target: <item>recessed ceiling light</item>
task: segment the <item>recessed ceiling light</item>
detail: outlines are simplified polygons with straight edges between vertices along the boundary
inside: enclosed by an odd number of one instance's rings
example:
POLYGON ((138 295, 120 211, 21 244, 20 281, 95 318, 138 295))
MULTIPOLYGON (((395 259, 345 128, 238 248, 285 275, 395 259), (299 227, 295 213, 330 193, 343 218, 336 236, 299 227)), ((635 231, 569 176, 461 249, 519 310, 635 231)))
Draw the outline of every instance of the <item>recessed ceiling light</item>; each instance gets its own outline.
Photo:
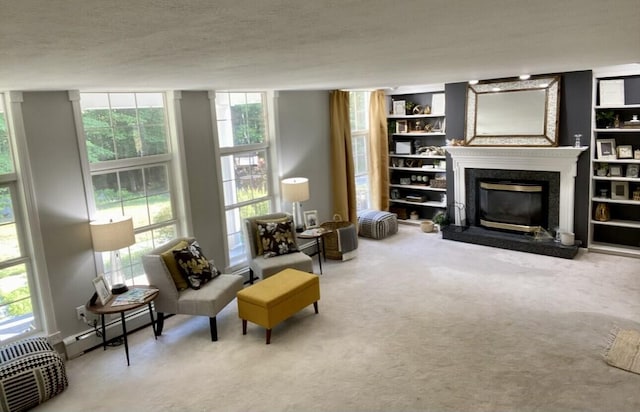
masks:
POLYGON ((549 84, 547 83, 542 83, 544 84, 540 84, 539 87, 541 88, 545 88, 549 86, 549 84))
POLYGON ((523 74, 519 76, 519 79, 522 80, 527 80, 532 76, 528 74, 523 74))
POLYGON ((499 87, 496 87, 492 88, 492 91, 497 92, 501 90, 499 87))
POLYGON ((471 85, 474 85, 478 83, 480 81, 476 80, 470 80, 467 82, 471 85))

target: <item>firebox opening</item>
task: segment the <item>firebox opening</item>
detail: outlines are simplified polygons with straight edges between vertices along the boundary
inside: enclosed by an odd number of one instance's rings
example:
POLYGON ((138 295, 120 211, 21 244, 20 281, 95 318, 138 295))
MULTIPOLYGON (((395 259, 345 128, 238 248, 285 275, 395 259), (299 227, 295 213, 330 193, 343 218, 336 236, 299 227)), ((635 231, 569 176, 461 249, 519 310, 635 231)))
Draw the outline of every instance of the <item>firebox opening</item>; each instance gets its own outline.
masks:
POLYGON ((547 209, 542 206, 548 203, 548 183, 537 181, 533 182, 529 181, 521 182, 498 180, 479 180, 478 201, 478 223, 488 228, 529 233, 538 231, 541 227, 547 227, 548 223, 547 209))

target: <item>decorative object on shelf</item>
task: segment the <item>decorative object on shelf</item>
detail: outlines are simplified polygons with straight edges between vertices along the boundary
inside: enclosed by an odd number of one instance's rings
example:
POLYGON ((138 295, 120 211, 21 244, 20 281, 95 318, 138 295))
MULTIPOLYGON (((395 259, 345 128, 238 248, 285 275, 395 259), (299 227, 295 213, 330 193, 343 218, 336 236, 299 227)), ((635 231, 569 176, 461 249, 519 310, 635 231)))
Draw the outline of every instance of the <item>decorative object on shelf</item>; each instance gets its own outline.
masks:
POLYGON ((416 212, 415 210, 410 212, 410 219, 413 220, 417 220, 419 219, 419 215, 417 211, 416 212))
POLYGON ((621 145, 617 147, 617 155, 619 159, 631 159, 633 156, 633 150, 631 145, 621 145))
POLYGON ((609 175, 612 177, 621 177, 622 175, 622 166, 620 165, 611 165, 609 175))
POLYGON ((435 178, 430 180, 430 186, 433 188, 438 188, 445 189, 447 185, 447 182, 446 177, 436 176, 435 178))
POLYGON ((629 200, 629 187, 628 182, 613 181, 611 184, 611 200, 629 200))
POLYGON ((612 79, 610 80, 599 80, 599 105, 604 106, 610 106, 623 105, 625 104, 624 87, 624 79, 612 79))
POLYGON ((579 148, 581 147, 582 143, 581 144, 582 134, 577 133, 579 134, 574 134, 574 147, 579 148))
POLYGON ((392 206, 389 208, 389 212, 396 214, 398 219, 406 220, 408 217, 407 213, 406 208, 397 206, 392 206))
POLYGON ((413 145, 411 141, 395 141, 395 153, 398 154, 412 154, 413 149, 413 145))
POLYGON ((391 190, 390 195, 391 199, 392 199, 396 200, 400 198, 399 190, 394 188, 394 189, 391 190))
POLYGON ((402 134, 400 133, 407 133, 408 129, 407 122, 406 120, 397 120, 396 123, 396 133, 402 134))
POLYGON ((424 132, 428 133, 432 132, 433 128, 433 124, 426 122, 426 123, 423 129, 424 131, 424 132))
POLYGON ((447 146, 464 146, 465 144, 464 140, 462 139, 448 139, 447 141, 446 139, 447 146))
POLYGON ((415 175, 411 175, 410 180, 411 178, 411 182, 415 182, 417 180, 417 176, 415 175))
POLYGON ((628 121, 624 122, 624 127, 627 128, 640 128, 640 119, 638 119, 638 115, 637 114, 633 114, 635 115, 632 115, 632 119, 628 121))
POLYGON ((613 160, 617 159, 616 152, 616 143, 615 139, 596 139, 597 151, 597 155, 598 159, 613 160))
POLYGON ((405 199, 410 202, 416 202, 421 203, 426 201, 426 199, 425 195, 424 195, 410 194, 412 195, 407 195, 405 199))
POLYGON ((409 115, 413 113, 413 108, 414 108, 416 104, 414 102, 408 101, 405 104, 405 114, 409 115))
POLYGON ((444 133, 445 131, 445 120, 441 120, 439 119, 435 121, 432 131, 435 132, 440 133, 444 133))
POLYGON ((632 197, 634 201, 640 201, 640 186, 633 191, 633 195, 632 197))
POLYGON ((638 178, 639 172, 639 168, 640 166, 637 164, 629 164, 626 169, 626 177, 631 178, 638 178))
POLYGON ((609 221, 610 219, 610 209, 608 204, 604 203, 598 203, 596 207, 595 212, 594 219, 598 221, 609 221))
POLYGON ((596 175, 599 176, 604 177, 608 175, 609 171, 609 167, 608 163, 599 163, 596 170, 596 175))
POLYGON ((406 167, 413 167, 418 168, 422 167, 422 160, 420 159, 405 159, 405 163, 406 167))
POLYGON ((409 185, 411 183, 411 179, 410 178, 402 177, 404 178, 400 178, 400 184, 403 185, 409 185))
POLYGON ((122 216, 118 218, 106 220, 98 220, 90 223, 91 234, 93 245, 93 249, 97 252, 111 252, 111 262, 109 282, 112 294, 118 294, 123 293, 128 290, 122 270, 120 250, 135 244, 135 237, 132 217, 122 216))
POLYGON ((636 149, 634 152, 634 159, 636 160, 640 160, 640 149, 636 149))
POLYGON ((425 105, 423 111, 424 114, 431 114, 431 106, 429 105, 425 105))
POLYGON ((419 105, 414 106, 412 110, 412 114, 417 115, 422 114, 423 108, 424 107, 418 104, 419 105))
POLYGON ((403 100, 394 100, 393 103, 393 115, 400 116, 400 115, 404 115, 406 114, 405 103, 407 103, 403 100))
POLYGON ((613 127, 617 129, 618 128, 620 128, 620 121, 619 114, 616 114, 614 118, 613 127))
POLYGON ((561 244, 567 246, 573 246, 575 243, 575 234, 571 232, 566 232, 562 231, 560 236, 561 240, 561 244))
POLYGON ((600 197, 603 198, 607 198, 608 196, 608 189, 600 189, 600 197))
POLYGON ((302 232, 304 229, 304 223, 301 202, 305 201, 309 199, 309 182, 307 178, 301 177, 294 177, 281 180, 281 186, 283 199, 292 203, 292 208, 293 220, 296 232, 302 232))
POLYGON ((596 112, 596 127, 600 129, 611 128, 613 124, 615 116, 614 112, 610 110, 600 110, 596 112))
POLYGON ((428 219, 422 222, 421 223, 421 230, 425 233, 429 233, 433 232, 434 228, 434 223, 433 221, 428 219))

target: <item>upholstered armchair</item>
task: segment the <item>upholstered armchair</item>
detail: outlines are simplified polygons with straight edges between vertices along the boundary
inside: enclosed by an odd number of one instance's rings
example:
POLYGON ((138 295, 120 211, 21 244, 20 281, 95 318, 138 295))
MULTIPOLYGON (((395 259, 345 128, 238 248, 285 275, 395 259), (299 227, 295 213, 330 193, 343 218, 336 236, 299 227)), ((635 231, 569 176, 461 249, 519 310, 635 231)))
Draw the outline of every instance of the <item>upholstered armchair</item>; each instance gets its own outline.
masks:
POLYGON ((143 266, 150 283, 160 290, 158 297, 153 301, 157 315, 156 333, 160 337, 163 327, 165 313, 207 316, 210 320, 210 330, 212 342, 218 340, 217 332, 216 315, 236 297, 237 292, 243 288, 244 279, 241 275, 220 274, 202 285, 199 289, 195 290, 186 283, 180 284, 181 276, 173 255, 173 250, 181 249, 181 245, 188 244, 195 240, 194 238, 177 238, 149 252, 142 257, 143 266), (176 285, 181 284, 182 288, 176 285))
MULTIPOLYGON (((292 216, 286 213, 275 213, 267 215, 257 216, 245 219, 245 236, 249 247, 247 247, 250 272, 250 284, 257 277, 263 279, 277 273, 286 268, 293 268, 313 274, 313 269, 312 258, 303 252, 297 251, 276 256, 266 257, 264 253, 259 253, 262 249, 260 236, 258 232, 258 222, 279 221, 283 221, 293 222, 292 216)), ((297 245, 295 233, 295 229, 293 229, 292 241, 297 245)))

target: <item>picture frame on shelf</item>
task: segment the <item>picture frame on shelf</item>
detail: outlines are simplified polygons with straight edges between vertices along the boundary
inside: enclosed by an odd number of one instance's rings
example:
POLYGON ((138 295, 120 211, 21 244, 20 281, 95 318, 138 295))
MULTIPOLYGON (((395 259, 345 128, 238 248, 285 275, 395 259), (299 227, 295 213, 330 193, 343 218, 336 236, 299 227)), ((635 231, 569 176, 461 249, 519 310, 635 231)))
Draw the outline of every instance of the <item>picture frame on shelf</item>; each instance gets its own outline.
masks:
POLYGON ((403 140, 401 141, 395 141, 395 154, 413 154, 413 141, 403 140))
POLYGON ((624 87, 624 79, 613 79, 611 80, 600 80, 598 86, 599 84, 599 106, 610 106, 623 105, 625 104, 624 87))
POLYGON ((629 196, 629 186, 628 182, 613 181, 611 184, 611 200, 628 200, 629 196))
POLYGON ((407 120, 400 120, 396 121, 396 133, 400 134, 404 134, 408 132, 408 125, 407 120))
POLYGON ((112 294, 105 278, 104 275, 99 275, 92 280, 98 299, 102 306, 106 305, 111 298, 112 294))
POLYGON ((613 160, 617 160, 616 143, 615 139, 596 139, 597 149, 597 153, 598 159, 613 160))
POLYGON ((636 149, 634 152, 634 159, 636 160, 640 160, 640 149, 636 149))
POLYGON ((633 158, 633 150, 631 145, 619 145, 617 148, 617 155, 618 159, 629 159, 633 158))
POLYGON ((304 211, 303 216, 304 214, 304 219, 305 227, 306 229, 315 228, 319 227, 318 220, 318 211, 316 210, 311 210, 307 211, 304 211))
POLYGON ((638 178, 639 176, 640 169, 640 165, 636 164, 631 164, 627 166, 626 171, 626 177, 633 178, 638 178))
POLYGON ((622 170, 622 166, 620 165, 610 165, 609 168, 609 176, 614 177, 622 177, 623 175, 622 170))
POLYGON ((431 112, 433 114, 439 115, 440 114, 444 114, 445 112, 445 94, 443 93, 436 93, 432 95, 431 112))
POLYGON ((406 101, 404 100, 394 100, 393 103, 393 115, 397 116, 401 116, 406 115, 406 101))

